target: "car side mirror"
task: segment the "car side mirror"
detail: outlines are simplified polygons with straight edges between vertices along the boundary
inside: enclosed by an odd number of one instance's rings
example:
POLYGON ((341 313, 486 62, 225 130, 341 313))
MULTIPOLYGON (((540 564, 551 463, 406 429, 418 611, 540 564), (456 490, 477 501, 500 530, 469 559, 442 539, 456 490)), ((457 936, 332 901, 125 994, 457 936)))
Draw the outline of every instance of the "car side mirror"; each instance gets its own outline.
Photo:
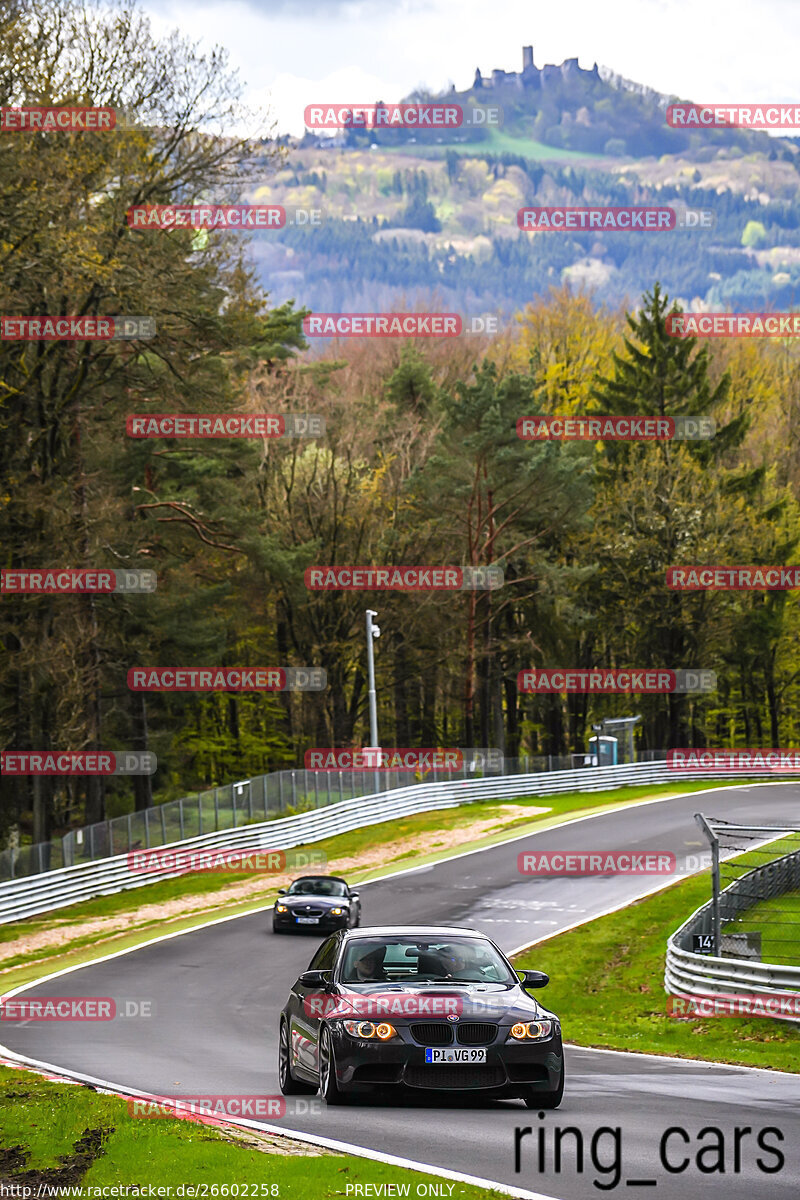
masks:
POLYGON ((332 989, 331 975, 330 971, 313 970, 309 970, 302 973, 298 979, 298 983, 306 987, 323 988, 326 990, 332 989))
POLYGON ((278 889, 278 895, 284 895, 287 893, 287 889, 284 887, 278 889))
POLYGON ((351 890, 349 893, 349 897, 352 899, 359 899, 360 894, 356 891, 351 890))
POLYGON ((534 970, 525 970, 521 972, 522 976, 521 985, 525 990, 545 987, 549 982, 549 975, 543 972, 534 970))

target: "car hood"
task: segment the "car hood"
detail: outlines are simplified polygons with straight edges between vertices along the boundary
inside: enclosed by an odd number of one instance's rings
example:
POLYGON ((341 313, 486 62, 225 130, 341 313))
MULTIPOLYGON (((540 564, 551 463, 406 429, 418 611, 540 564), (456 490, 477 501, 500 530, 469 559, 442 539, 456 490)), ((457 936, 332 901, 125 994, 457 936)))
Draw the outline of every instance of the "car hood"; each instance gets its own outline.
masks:
POLYGON ((346 908, 349 904, 349 898, 344 897, 319 896, 298 894, 289 897, 283 896, 278 898, 278 903, 286 904, 291 909, 311 907, 326 910, 335 907, 346 908))
POLYGON ((475 983, 419 987, 409 984, 375 984, 352 985, 338 984, 338 995, 328 995, 328 1016, 384 1016, 395 1024, 405 1024, 415 1021, 446 1019, 447 1014, 452 1013, 462 1019, 497 1022, 528 1021, 555 1017, 520 987, 475 983))

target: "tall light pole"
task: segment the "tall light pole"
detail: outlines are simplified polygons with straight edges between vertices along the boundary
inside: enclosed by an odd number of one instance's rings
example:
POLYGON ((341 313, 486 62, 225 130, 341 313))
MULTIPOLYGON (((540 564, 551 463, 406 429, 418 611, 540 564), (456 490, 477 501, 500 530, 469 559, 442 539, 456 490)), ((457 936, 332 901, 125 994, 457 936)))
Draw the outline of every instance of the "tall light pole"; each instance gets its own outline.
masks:
MULTIPOLYGON (((375 680, 373 640, 380 636, 380 629, 372 620, 378 613, 374 610, 366 610, 367 661, 368 667, 368 693, 370 724, 370 749, 379 751, 375 680)), ((376 794, 380 789, 378 765, 380 761, 377 757, 374 780, 376 794)))

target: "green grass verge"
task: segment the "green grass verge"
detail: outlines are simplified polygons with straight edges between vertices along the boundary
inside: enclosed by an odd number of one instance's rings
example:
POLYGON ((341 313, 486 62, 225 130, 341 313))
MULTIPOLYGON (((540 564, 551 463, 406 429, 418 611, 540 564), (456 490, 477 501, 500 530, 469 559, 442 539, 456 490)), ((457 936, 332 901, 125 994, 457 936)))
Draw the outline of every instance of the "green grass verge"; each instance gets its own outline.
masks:
POLYGON ((561 1017, 565 1040, 583 1045, 800 1072, 800 1029, 771 1018, 719 1018, 683 1020, 667 1017, 663 981, 667 937, 710 897, 709 876, 705 874, 676 883, 662 892, 541 943, 515 957, 515 967, 543 970, 552 976, 542 1001, 561 1017))
MULTIPOLYGON (((5 958, 0 974, 0 986, 4 992, 56 969, 79 965, 106 954, 143 943, 155 933, 179 932, 208 920, 255 911, 269 905, 277 892, 267 881, 257 897, 245 902, 214 902, 214 895, 226 886, 249 878, 239 871, 221 874, 190 874, 84 902, 24 920, 0 926, 0 944, 42 931, 56 931, 60 934, 57 944, 5 958), (146 922, 137 915, 144 904, 161 904, 189 895, 207 899, 207 911, 171 918, 160 915, 146 922), (133 928, 114 935, 70 936, 70 928, 76 923, 104 917, 121 917, 130 915, 133 928)), ((374 879, 412 865, 427 865, 466 851, 491 845, 518 835, 547 828, 574 817, 661 796, 706 789, 709 784, 700 782, 619 788, 604 792, 572 793, 548 797, 522 797, 499 801, 478 802, 452 809, 435 810, 354 830, 313 844, 330 862, 431 832, 430 850, 408 851, 382 861, 381 865, 348 872, 350 883, 374 879), (435 835, 497 817, 497 823, 485 834, 448 850, 435 835), (550 808, 549 814, 508 818, 507 804, 550 808)), ((725 786, 731 781, 710 785, 725 786)))
MULTIPOLYGON (((143 1119, 129 1115, 127 1102, 114 1096, 99 1094, 86 1087, 55 1083, 28 1071, 0 1067, 0 1180, 6 1184, 76 1188, 70 1194, 92 1196, 88 1189, 113 1184, 172 1187, 174 1197, 178 1184, 228 1186, 227 1197, 238 1184, 238 1196, 279 1196, 281 1200, 323 1199, 343 1196, 346 1184, 410 1184, 410 1195, 416 1195, 417 1184, 431 1184, 436 1177, 348 1155, 336 1154, 278 1137, 216 1127, 180 1119, 143 1119)), ((457 1200, 479 1200, 483 1197, 500 1197, 496 1192, 454 1182, 452 1196, 457 1200)))
POLYGON ((800 965, 800 891, 793 891, 758 903, 747 911, 740 920, 723 926, 723 933, 738 933, 761 932, 761 953, 762 961, 779 964, 800 965))

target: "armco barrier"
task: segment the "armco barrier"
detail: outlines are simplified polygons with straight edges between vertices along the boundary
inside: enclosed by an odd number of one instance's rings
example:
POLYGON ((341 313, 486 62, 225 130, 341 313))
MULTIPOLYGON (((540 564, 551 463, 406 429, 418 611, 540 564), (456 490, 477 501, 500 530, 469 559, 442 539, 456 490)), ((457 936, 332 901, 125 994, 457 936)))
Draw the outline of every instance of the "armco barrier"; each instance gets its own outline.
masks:
MULTIPOLYGON (((779 992, 800 992, 800 966, 768 964, 749 960, 699 954, 684 948, 694 934, 708 934, 712 928, 712 901, 703 904, 668 940, 665 973, 665 992, 680 996, 747 995, 767 999, 779 992)), ((728 921, 761 899, 771 897, 796 888, 800 879, 800 855, 796 852, 755 868, 723 890, 720 896, 720 911, 724 921, 728 921)), ((783 1016, 784 1020, 800 1021, 800 1019, 783 1016)))
MULTIPOLYGON (((714 778, 707 772, 690 773, 670 771, 664 761, 523 775, 500 776, 477 780, 422 784, 341 802, 319 809, 280 819, 221 831, 171 843, 172 847, 191 848, 236 846, 245 849, 285 849, 319 841, 337 834, 400 817, 440 808, 448 808, 480 800, 552 795, 572 791, 598 791, 629 785, 714 778)), ((127 854, 72 866, 0 884, 0 925, 95 897, 120 892, 180 874, 174 871, 135 873, 128 868, 127 854)))

